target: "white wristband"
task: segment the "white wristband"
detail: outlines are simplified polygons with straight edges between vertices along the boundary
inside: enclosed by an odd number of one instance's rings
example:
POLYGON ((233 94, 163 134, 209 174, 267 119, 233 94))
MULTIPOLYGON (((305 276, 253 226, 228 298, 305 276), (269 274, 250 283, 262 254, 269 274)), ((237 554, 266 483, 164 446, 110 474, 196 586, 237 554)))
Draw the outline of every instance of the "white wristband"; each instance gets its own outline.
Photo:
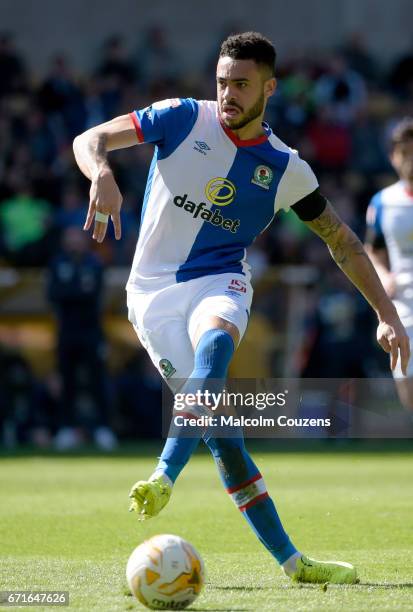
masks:
POLYGON ((101 213, 102 212, 96 211, 95 214, 95 220, 99 222, 107 224, 109 215, 101 213))

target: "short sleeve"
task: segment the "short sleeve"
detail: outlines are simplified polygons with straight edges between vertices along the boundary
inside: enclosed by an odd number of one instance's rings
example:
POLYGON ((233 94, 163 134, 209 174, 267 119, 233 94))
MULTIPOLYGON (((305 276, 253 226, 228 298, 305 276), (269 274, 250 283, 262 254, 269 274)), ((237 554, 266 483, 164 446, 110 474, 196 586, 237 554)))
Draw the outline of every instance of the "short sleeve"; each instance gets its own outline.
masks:
POLYGON ((192 129, 196 121, 198 113, 198 105, 196 101, 190 98, 186 99, 175 98, 177 99, 169 99, 153 103, 152 105, 140 110, 135 110, 130 114, 136 129, 138 139, 140 143, 148 142, 157 145, 160 150, 160 157, 166 157, 175 150, 188 135, 192 129))
POLYGON ((381 202, 381 194, 377 193, 371 200, 367 209, 366 214, 366 223, 367 227, 373 229, 377 235, 383 235, 381 220, 381 213, 382 209, 381 202))
POLYGON ((382 201, 381 194, 379 191, 371 200, 366 212, 366 224, 367 228, 365 241, 377 248, 381 248, 385 246, 385 241, 382 226, 382 201))
POLYGON ((276 197, 277 209, 283 208, 287 212, 291 206, 316 190, 318 186, 318 181, 314 173, 308 163, 300 158, 296 151, 291 150, 290 157, 287 167, 281 180, 278 188, 276 197))

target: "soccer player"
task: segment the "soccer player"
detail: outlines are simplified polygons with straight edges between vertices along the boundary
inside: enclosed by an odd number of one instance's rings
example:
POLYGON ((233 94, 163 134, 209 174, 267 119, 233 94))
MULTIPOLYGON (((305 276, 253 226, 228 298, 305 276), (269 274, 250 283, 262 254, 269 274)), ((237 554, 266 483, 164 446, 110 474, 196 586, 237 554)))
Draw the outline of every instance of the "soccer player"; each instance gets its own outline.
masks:
MULTIPOLYGON (((397 182, 380 191, 373 197, 367 210, 366 249, 374 265, 388 296, 392 299, 402 322, 408 334, 411 348, 413 344, 413 118, 409 117, 399 122, 392 132, 390 160, 399 178, 397 182)), ((406 373, 397 365, 393 372, 397 390, 402 404, 408 409, 413 411, 413 365, 411 362, 406 373)))
MULTIPOLYGON (((104 239, 109 216, 114 224, 116 239, 121 237, 120 216, 122 198, 107 159, 108 151, 146 142, 156 144, 144 199, 139 239, 127 287, 129 318, 153 362, 173 390, 184 379, 183 393, 200 386, 204 390, 212 379, 224 381, 232 356, 246 329, 252 298, 249 269, 245 259, 246 249, 270 223, 279 209, 292 210, 325 241, 335 261, 371 304, 378 316, 378 341, 384 350, 391 353, 391 368, 395 367, 400 353, 402 371, 406 370, 409 357, 408 338, 396 312, 359 240, 338 217, 330 204, 319 192, 317 180, 307 163, 275 136, 269 126, 262 121, 267 101, 276 89, 274 46, 259 33, 248 32, 228 37, 222 44, 217 67, 217 101, 176 99, 159 102, 91 129, 74 140, 74 151, 79 167, 91 181, 90 202, 84 230, 94 225, 93 236, 99 243, 104 239)), ((204 439, 213 455, 225 487, 258 537, 291 578, 298 581, 312 582, 354 583, 357 571, 349 563, 316 561, 301 554, 286 535, 260 472, 247 451, 242 438, 215 438, 207 432, 204 439)), ((169 500, 173 484, 198 444, 199 439, 176 436, 167 439, 157 467, 148 481, 138 481, 131 489, 132 506, 141 520, 155 516, 169 500)))

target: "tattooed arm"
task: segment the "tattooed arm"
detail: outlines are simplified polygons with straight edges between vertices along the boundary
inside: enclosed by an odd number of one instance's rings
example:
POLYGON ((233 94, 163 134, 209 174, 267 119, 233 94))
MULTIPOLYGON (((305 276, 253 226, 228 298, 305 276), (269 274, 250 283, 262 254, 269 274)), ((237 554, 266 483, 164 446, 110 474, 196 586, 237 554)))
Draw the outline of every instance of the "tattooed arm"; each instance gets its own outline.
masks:
POLYGON ((326 243, 335 262, 364 296, 376 312, 379 320, 377 335, 378 342, 385 351, 391 353, 391 368, 395 369, 400 348, 402 370, 405 374, 410 354, 408 337, 401 323, 396 310, 393 304, 387 295, 375 270, 360 241, 351 229, 338 217, 331 204, 327 202, 325 209, 316 219, 304 223, 326 243))
POLYGON ((359 239, 354 233, 338 216, 329 202, 319 217, 305 224, 326 243, 333 258, 336 263, 365 297, 380 317, 380 312, 395 309, 392 303, 388 298, 376 273, 359 239))

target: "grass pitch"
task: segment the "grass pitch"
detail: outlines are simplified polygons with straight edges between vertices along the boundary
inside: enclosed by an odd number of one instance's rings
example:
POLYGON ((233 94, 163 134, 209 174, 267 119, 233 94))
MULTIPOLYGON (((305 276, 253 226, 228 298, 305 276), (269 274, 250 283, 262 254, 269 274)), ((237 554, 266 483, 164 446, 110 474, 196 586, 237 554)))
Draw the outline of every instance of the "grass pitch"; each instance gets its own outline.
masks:
MULTIPOLYGON (((23 456, 0 458, 0 589, 70 590, 70 610, 116 612, 143 608, 128 593, 125 575, 126 562, 131 550, 144 539, 158 533, 174 533, 192 542, 205 559, 208 583, 191 610, 243 611, 280 610, 321 611, 352 610, 356 611, 413 610, 413 455, 408 452, 336 452, 327 447, 322 452, 302 453, 271 453, 266 447, 253 453, 293 542, 304 552, 319 559, 335 558, 352 562, 358 567, 361 583, 354 586, 330 586, 325 590, 316 585, 294 585, 282 575, 276 563, 257 540, 221 486, 212 458, 205 453, 195 455, 177 483, 170 503, 157 518, 145 523, 137 523, 135 515, 127 513, 129 488, 134 481, 151 473, 160 445, 136 448, 137 453, 114 457, 95 456, 85 457, 23 456)), ((30 607, 31 611, 51 608, 30 607)))

